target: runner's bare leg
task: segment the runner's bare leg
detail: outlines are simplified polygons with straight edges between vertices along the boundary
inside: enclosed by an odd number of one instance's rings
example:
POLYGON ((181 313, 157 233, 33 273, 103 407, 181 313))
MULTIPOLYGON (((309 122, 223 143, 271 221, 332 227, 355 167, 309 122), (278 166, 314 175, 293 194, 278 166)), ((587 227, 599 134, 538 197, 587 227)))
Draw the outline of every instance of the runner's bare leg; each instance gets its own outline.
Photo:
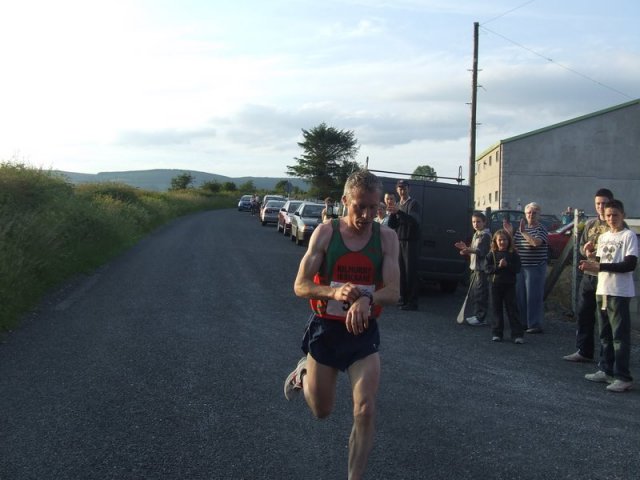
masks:
POLYGON ((351 381, 353 397, 353 408, 354 422, 349 442, 349 480, 360 480, 364 475, 369 455, 373 445, 375 431, 376 397, 379 385, 380 375, 380 361, 379 354, 375 353, 353 364, 348 370, 351 381))
POLYGON ((338 374, 338 370, 315 361, 311 355, 307 355, 306 373, 303 377, 303 390, 306 401, 314 416, 321 419, 328 417, 334 408, 335 400, 335 394, 338 374))

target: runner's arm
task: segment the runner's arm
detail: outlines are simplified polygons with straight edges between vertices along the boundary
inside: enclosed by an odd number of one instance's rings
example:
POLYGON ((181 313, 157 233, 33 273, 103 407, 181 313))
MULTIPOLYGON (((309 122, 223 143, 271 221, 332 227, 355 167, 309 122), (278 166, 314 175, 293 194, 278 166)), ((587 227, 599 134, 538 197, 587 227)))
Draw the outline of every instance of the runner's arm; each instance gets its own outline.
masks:
POLYGON ((325 223, 318 226, 312 234, 309 243, 307 251, 301 261, 294 285, 294 292, 298 297, 322 300, 329 300, 346 301, 352 303, 360 296, 360 292, 356 286, 350 283, 346 283, 342 287, 338 288, 331 287, 327 285, 319 285, 313 282, 315 274, 319 272, 326 253, 333 230, 331 223, 325 223))

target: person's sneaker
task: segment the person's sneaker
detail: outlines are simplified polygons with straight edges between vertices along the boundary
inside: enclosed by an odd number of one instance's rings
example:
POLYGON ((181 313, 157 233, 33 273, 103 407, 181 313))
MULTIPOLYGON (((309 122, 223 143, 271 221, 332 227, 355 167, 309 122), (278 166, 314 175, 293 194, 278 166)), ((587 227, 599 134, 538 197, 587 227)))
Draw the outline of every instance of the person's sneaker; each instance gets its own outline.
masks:
POLYGON ((466 318, 466 322, 468 325, 475 326, 482 326, 486 325, 486 322, 480 320, 475 316, 470 317, 466 318))
POLYGON ((501 342, 502 340, 502 338, 498 336, 493 336, 492 339, 493 342, 501 342))
POLYGON ((614 382, 614 378, 608 375, 604 372, 600 370, 596 372, 591 374, 585 374, 585 379, 586 379, 593 382, 604 383, 612 383, 614 382))
POLYGON ((524 344, 524 339, 521 337, 516 337, 513 341, 514 344, 524 344))
POLYGON ((587 363, 592 362, 592 359, 582 356, 579 351, 578 351, 574 353, 563 357, 562 356, 563 360, 572 362, 587 363))
POLYGON ((624 392, 631 389, 632 387, 632 382, 630 381, 625 381, 616 379, 616 380, 605 388, 609 391, 616 392, 624 392))
POLYGON ((526 331, 526 333, 533 334, 541 334, 543 333, 543 329, 539 327, 531 327, 533 328, 528 328, 526 331))
POLYGON ((302 377, 305 372, 306 374, 306 368, 307 357, 305 356, 299 360, 297 365, 295 369, 288 375, 284 383, 284 392, 285 398, 289 401, 293 399, 303 388, 302 381, 302 377))

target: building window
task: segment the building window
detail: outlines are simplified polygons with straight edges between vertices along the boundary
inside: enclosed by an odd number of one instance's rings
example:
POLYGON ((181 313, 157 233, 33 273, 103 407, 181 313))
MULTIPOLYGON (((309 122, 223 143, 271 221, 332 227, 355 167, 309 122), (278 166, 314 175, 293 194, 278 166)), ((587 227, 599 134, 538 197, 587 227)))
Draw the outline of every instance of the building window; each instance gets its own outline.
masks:
POLYGON ((496 151, 496 163, 499 162, 500 154, 499 150, 497 153, 496 151))
POLYGON ((491 166, 492 162, 492 156, 489 156, 489 160, 488 165, 491 166))
POLYGON ((497 204, 499 202, 499 198, 498 191, 495 191, 495 195, 494 199, 497 204))
POLYGON ((493 194, 489 193, 489 198, 488 196, 489 200, 490 205, 492 201, 492 195, 493 194))

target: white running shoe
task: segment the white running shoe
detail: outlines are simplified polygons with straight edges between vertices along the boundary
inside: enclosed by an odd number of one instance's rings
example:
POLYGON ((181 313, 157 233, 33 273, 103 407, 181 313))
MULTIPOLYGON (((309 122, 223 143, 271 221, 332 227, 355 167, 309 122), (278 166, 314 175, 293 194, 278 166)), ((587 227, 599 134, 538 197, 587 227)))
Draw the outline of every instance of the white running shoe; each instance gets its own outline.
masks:
POLYGON ((475 316, 473 316, 466 318, 466 320, 467 324, 473 326, 481 326, 486 325, 486 323, 480 320, 475 316))
POLYGON ((301 391, 303 387, 302 382, 302 377, 306 372, 306 368, 307 357, 305 356, 299 360, 297 365, 295 369, 289 374, 284 383, 284 394, 286 399, 290 401, 301 391))
POLYGON ((604 383, 612 383, 614 382, 614 378, 608 375, 604 372, 600 370, 596 372, 591 374, 587 374, 585 375, 585 379, 586 379, 593 382, 604 383))
POLYGON ((605 388, 609 391, 615 392, 619 393, 624 392, 631 389, 632 387, 632 382, 630 381, 625 381, 616 379, 616 380, 605 388))

